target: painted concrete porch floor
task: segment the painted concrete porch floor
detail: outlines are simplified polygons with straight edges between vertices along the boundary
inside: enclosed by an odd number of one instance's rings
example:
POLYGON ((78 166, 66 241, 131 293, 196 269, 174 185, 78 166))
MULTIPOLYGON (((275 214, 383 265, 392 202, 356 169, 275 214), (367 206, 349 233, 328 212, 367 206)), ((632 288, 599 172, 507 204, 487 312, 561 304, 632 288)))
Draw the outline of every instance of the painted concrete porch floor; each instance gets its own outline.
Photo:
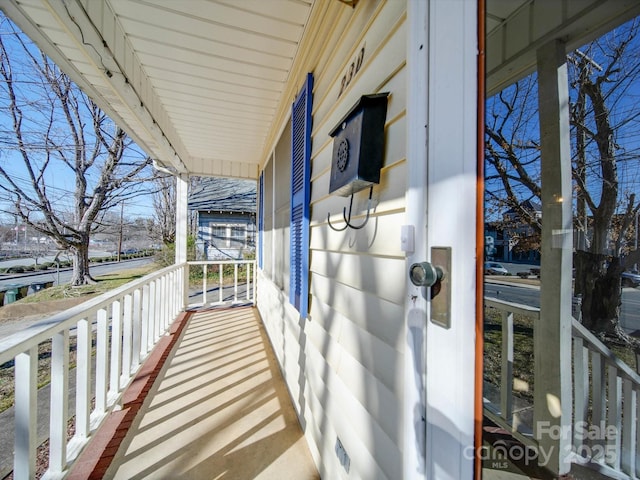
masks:
POLYGON ((128 479, 154 478, 159 479, 320 479, 313 462, 270 345, 256 309, 248 307, 203 310, 192 315, 159 374, 142 407, 107 471, 105 478, 128 479))

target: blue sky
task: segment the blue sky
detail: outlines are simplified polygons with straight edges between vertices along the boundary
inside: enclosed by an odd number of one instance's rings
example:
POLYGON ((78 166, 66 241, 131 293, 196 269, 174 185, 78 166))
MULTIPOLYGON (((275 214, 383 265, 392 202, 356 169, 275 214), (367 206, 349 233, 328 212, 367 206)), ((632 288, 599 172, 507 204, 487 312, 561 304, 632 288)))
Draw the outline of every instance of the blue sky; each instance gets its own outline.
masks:
MULTIPOLYGON (((6 112, 7 96, 5 88, 0 85, 1 90, 0 97, 0 165, 21 188, 29 188, 29 175, 13 135, 12 120, 6 112)), ((22 92, 27 100, 36 101, 40 94, 32 93, 37 90, 38 78, 29 72, 27 55, 10 31, 9 25, 5 19, 0 24, 0 33, 11 60, 14 78, 19 78, 20 82, 14 86, 22 92)), ((44 176, 49 197, 60 211, 72 211, 75 174, 67 167, 59 163, 53 168, 48 168, 44 176)), ((151 196, 148 194, 125 201, 125 216, 129 218, 154 216, 151 196)), ((47 112, 43 109, 31 108, 25 105, 22 110, 24 115, 23 124, 24 130, 36 135, 48 122, 47 112)), ((6 193, 0 192, 0 217, 0 223, 13 223, 13 216, 5 212, 13 208, 1 199, 6 198, 6 193)), ((37 149, 29 149, 29 155, 35 163, 45 162, 45 155, 37 149)), ((135 162, 145 157, 141 149, 134 145, 128 157, 135 162)), ((97 171, 88 175, 89 185, 98 177, 97 171)), ((113 212, 119 215, 120 207, 116 207, 113 212)), ((61 121, 57 126, 65 132, 61 121)), ((31 52, 37 52, 34 46, 30 46, 31 52)), ((58 134, 59 141, 64 142, 64 138, 58 134)), ((8 180, 0 179, 5 185, 8 180)), ((57 128, 54 121, 53 128, 57 128)))
MULTIPOLYGON (((611 122, 615 129, 614 136, 616 144, 615 152, 618 170, 619 184, 619 199, 623 200, 626 194, 636 192, 636 204, 640 199, 640 31, 627 46, 625 62, 620 64, 618 70, 612 72, 603 86, 611 122), (628 79, 613 89, 614 81, 622 78, 629 74, 628 79)), ((520 161, 526 164, 526 171, 539 183, 539 129, 537 113, 537 94, 536 76, 533 74, 519 82, 520 94, 527 91, 529 96, 514 113, 513 117, 521 121, 526 127, 516 131, 515 122, 505 123, 503 131, 508 140, 523 147, 518 152, 520 161)), ((575 77, 575 70, 570 58, 586 54, 592 61, 594 75, 600 74, 599 67, 606 67, 610 63, 608 57, 611 51, 610 45, 629 35, 632 25, 640 24, 640 19, 636 19, 601 37, 599 44, 579 48, 580 53, 571 53, 568 57, 569 61, 570 81, 575 77)), ((601 187, 599 154, 592 142, 587 153, 588 164, 587 169, 588 190, 598 204, 601 187)), ((500 117, 506 110, 497 95, 487 100, 487 123, 490 127, 495 120, 491 113, 495 111, 500 117)), ((531 199, 531 191, 522 186, 514 186, 521 200, 531 199)), ((512 85, 503 92, 505 99, 511 99, 517 88, 512 85)), ((503 212, 487 211, 487 220, 498 220, 503 212)), ((576 90, 570 87, 570 102, 576 103, 576 90)), ((495 183, 487 181, 487 191, 499 190, 495 183)), ((496 174, 491 165, 487 163, 487 177, 496 174)), ((593 116, 588 119, 588 129, 595 131, 593 116)), ((572 135, 572 156, 575 152, 574 139, 572 135)))

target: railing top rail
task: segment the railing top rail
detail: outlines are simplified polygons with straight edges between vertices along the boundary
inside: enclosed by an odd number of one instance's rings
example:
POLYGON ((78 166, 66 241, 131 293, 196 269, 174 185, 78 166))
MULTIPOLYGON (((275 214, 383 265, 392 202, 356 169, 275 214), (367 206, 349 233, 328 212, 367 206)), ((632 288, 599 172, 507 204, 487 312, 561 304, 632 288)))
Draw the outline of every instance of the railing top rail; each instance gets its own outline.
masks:
POLYGON ((230 265, 237 264, 252 264, 256 263, 256 260, 201 260, 199 261, 188 261, 187 264, 190 265, 225 265, 232 264, 230 265))
POLYGON ((603 356, 610 363, 616 366, 622 376, 633 382, 633 383, 640 386, 640 375, 632 370, 628 365, 615 356, 616 355, 592 333, 578 321, 574 317, 572 324, 572 332, 574 337, 580 337, 588 342, 588 347, 603 356))
MULTIPOLYGON (((587 347, 605 357, 606 361, 615 366, 619 371, 621 376, 628 379, 636 385, 640 385, 640 375, 632 370, 628 365, 615 356, 613 352, 592 333, 577 320, 573 317, 572 322, 572 336, 582 338, 588 343, 587 347)), ((486 306, 490 306, 495 308, 525 315, 539 317, 540 313, 540 308, 510 302, 491 297, 485 297, 484 302, 486 306)))
POLYGON ((56 333, 72 326, 74 322, 87 317, 99 310, 108 306, 116 299, 131 293, 143 286, 175 270, 181 268, 186 264, 174 264, 140 278, 66 310, 50 316, 20 331, 0 340, 0 364, 10 361, 18 354, 50 338, 56 333))
POLYGON ((539 317, 540 313, 540 309, 539 308, 507 301, 502 300, 492 297, 484 297, 484 305, 492 307, 502 310, 507 310, 511 312, 528 316, 539 317))

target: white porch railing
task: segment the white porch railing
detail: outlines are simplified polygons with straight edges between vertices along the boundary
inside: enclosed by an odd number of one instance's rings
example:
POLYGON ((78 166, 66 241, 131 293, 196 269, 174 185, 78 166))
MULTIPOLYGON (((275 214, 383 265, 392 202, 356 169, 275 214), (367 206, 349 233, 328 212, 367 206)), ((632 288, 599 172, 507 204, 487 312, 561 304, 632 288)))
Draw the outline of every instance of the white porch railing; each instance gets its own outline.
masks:
POLYGON ((255 304, 256 294, 256 260, 237 260, 235 261, 190 261, 188 264, 192 273, 199 272, 202 276, 202 286, 199 292, 190 288, 189 305, 219 305, 229 302, 233 304, 246 303, 255 304))
MULTIPOLYGON (((535 322, 539 317, 540 312, 537 308, 485 297, 484 301, 485 307, 491 307, 499 313, 501 321, 501 351, 499 397, 499 402, 485 402, 485 410, 491 419, 511 430, 522 442, 531 443, 532 439, 531 435, 532 425, 518 413, 526 410, 530 411, 527 419, 531 420, 533 416, 532 411, 534 407, 532 402, 529 406, 525 402, 517 407, 518 411, 514 419, 514 405, 516 397, 514 397, 514 351, 515 347, 514 324, 514 315, 530 320, 535 329, 535 322)), ((533 371, 533 362, 530 367, 533 371)))
POLYGON ((46 319, 26 329, 0 341, 0 366, 13 361, 15 368, 15 439, 13 470, 14 479, 33 479, 36 474, 36 455, 38 443, 38 393, 39 350, 50 352, 50 401, 46 409, 49 434, 49 467, 43 478, 62 478, 100 423, 119 402, 123 391, 134 377, 143 361, 190 299, 202 299, 201 305, 256 302, 256 263, 252 261, 205 261, 171 266, 46 319), (189 269, 202 269, 202 289, 192 288, 187 292, 189 269), (75 383, 75 411, 70 414, 68 400, 75 383), (74 435, 68 439, 69 421, 73 417, 74 435), (71 373, 72 363, 76 366, 73 379, 71 373))
MULTIPOLYGON (((640 478, 640 432, 638 428, 639 410, 638 397, 640 390, 640 376, 616 356, 577 320, 573 319, 572 329, 573 375, 573 424, 565 426, 560 434, 571 435, 572 443, 571 461, 578 463, 588 464, 616 478, 640 478)), ((536 445, 533 425, 523 425, 520 418, 514 414, 514 382, 513 365, 515 344, 514 339, 514 314, 532 320, 533 329, 540 313, 538 308, 521 305, 485 297, 485 307, 491 307, 499 311, 501 316, 502 342, 499 394, 499 403, 485 399, 485 414, 499 425, 512 432, 520 440, 529 445, 536 445)), ((534 351, 534 357, 545 353, 534 351)))
POLYGON ((47 408, 49 427, 49 466, 44 478, 61 478, 103 419, 119 402, 123 391, 138 370, 142 362, 185 305, 185 264, 168 267, 49 318, 0 341, 0 366, 11 361, 15 366, 15 446, 13 472, 16 480, 35 478, 36 466, 38 403, 38 363, 39 349, 50 350, 50 402, 47 408), (68 400, 73 387, 70 374, 73 353, 75 352, 75 411, 73 415, 74 435, 68 440, 69 416, 68 400))
POLYGON ((611 351, 580 323, 574 319, 573 324, 573 369, 574 423, 578 428, 573 429, 574 462, 593 462, 623 473, 631 478, 638 478, 640 474, 640 432, 638 428, 638 397, 640 390, 640 376, 626 364, 618 359, 611 351))

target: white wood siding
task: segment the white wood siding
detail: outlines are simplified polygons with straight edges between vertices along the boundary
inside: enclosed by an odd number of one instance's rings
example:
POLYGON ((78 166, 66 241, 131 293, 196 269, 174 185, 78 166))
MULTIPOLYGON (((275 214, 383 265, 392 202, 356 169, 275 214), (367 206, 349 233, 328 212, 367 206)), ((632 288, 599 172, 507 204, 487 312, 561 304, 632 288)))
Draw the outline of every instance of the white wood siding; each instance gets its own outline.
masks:
MULTIPOLYGON (((322 478, 398 479, 402 477, 402 405, 404 300, 406 279, 404 254, 400 248, 400 227, 404 222, 406 179, 406 6, 404 0, 362 1, 354 10, 336 3, 324 12, 333 19, 330 34, 307 55, 318 60, 312 69, 314 76, 312 147, 310 298, 310 316, 304 321, 288 302, 288 292, 278 287, 275 274, 261 272, 258 285, 258 305, 322 478), (385 129, 385 152, 380 184, 374 187, 372 212, 367 226, 361 230, 332 231, 327 224, 327 213, 331 213, 334 224, 341 224, 342 211, 350 199, 328 194, 333 142, 329 132, 361 95, 390 91, 385 129), (366 51, 361 69, 340 96, 342 76, 363 45, 366 51), (349 474, 340 464, 335 452, 337 437, 350 457, 349 474)), ((366 212, 368 193, 367 188, 354 197, 355 223, 361 223, 366 212)), ((289 80, 301 85, 301 77, 289 80)), ((265 198, 273 193, 265 190, 265 198)), ((272 253, 265 251, 265 259, 272 253)))

